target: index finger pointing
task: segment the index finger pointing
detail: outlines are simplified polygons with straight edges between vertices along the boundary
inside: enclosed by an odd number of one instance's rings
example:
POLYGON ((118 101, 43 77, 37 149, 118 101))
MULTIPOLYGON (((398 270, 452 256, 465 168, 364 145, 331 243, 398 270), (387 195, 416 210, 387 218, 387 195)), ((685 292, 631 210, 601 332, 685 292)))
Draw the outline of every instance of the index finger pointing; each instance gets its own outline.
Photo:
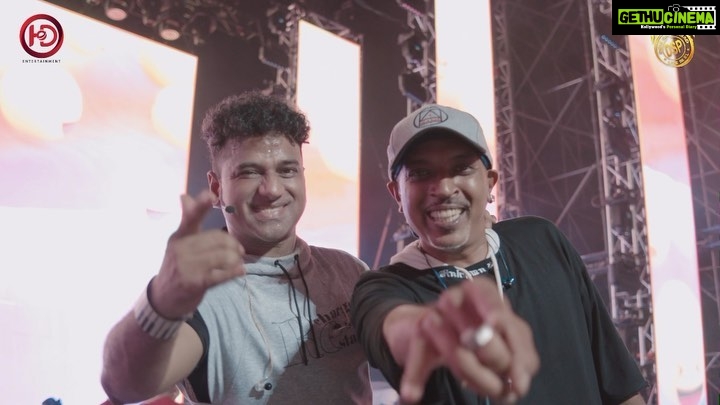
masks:
MULTIPOLYGON (((439 354, 434 349, 429 342, 420 336, 416 336, 410 343, 403 373, 401 379, 399 393, 403 403, 407 403, 411 404, 418 403, 422 398, 424 394, 426 384, 433 370, 438 366, 439 354)), ((419 322, 427 324, 426 328, 432 328, 441 323, 436 313, 432 312, 419 322)))

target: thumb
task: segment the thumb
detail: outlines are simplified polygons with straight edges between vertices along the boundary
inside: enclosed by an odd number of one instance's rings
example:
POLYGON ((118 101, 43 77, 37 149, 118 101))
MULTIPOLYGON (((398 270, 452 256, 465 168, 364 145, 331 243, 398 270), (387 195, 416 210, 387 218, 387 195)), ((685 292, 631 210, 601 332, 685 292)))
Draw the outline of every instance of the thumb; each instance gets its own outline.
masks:
POLYGON ((184 194, 180 196, 182 213, 181 221, 175 235, 181 237, 196 233, 200 230, 200 226, 204 218, 213 205, 212 193, 209 190, 205 190, 194 198, 190 195, 184 194))

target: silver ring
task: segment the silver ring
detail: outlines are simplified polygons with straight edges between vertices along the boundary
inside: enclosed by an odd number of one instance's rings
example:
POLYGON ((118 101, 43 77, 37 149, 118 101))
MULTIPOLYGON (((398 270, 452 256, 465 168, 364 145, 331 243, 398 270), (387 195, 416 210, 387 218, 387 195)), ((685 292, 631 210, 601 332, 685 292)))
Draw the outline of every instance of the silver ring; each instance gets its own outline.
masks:
POLYGON ((461 341, 464 346, 469 349, 474 350, 481 348, 485 346, 491 341, 494 336, 494 330, 492 326, 484 324, 473 330, 467 330, 463 333, 461 337, 461 341))

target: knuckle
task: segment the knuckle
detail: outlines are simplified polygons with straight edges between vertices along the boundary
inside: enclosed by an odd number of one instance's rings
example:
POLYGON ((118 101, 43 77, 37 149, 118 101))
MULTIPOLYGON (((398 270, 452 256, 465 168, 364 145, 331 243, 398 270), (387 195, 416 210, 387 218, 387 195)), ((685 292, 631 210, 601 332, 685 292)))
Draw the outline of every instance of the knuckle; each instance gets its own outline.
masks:
POLYGON ((238 260, 239 261, 240 257, 237 251, 231 250, 225 250, 223 253, 224 259, 226 264, 231 266, 237 264, 238 260))

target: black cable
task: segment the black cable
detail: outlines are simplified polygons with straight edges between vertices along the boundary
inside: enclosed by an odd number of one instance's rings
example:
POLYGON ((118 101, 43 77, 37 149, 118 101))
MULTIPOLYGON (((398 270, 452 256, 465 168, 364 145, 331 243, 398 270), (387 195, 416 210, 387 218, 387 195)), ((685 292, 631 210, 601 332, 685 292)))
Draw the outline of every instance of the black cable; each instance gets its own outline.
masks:
POLYGON ((294 284, 290 275, 286 269, 281 265, 280 260, 276 260, 275 265, 281 269, 288 279, 292 293, 297 313, 296 318, 297 318, 299 327, 301 344, 301 354, 304 365, 308 365, 308 359, 305 344, 303 327, 302 326, 301 314, 296 295, 296 290, 294 284))
POLYGON ((306 291, 306 298, 305 305, 307 312, 307 316, 310 323, 310 333, 311 333, 318 358, 322 356, 320 352, 316 337, 314 328, 312 326, 312 317, 310 307, 310 299, 311 295, 299 262, 299 255, 296 254, 294 258, 297 265, 300 276, 306 291))

